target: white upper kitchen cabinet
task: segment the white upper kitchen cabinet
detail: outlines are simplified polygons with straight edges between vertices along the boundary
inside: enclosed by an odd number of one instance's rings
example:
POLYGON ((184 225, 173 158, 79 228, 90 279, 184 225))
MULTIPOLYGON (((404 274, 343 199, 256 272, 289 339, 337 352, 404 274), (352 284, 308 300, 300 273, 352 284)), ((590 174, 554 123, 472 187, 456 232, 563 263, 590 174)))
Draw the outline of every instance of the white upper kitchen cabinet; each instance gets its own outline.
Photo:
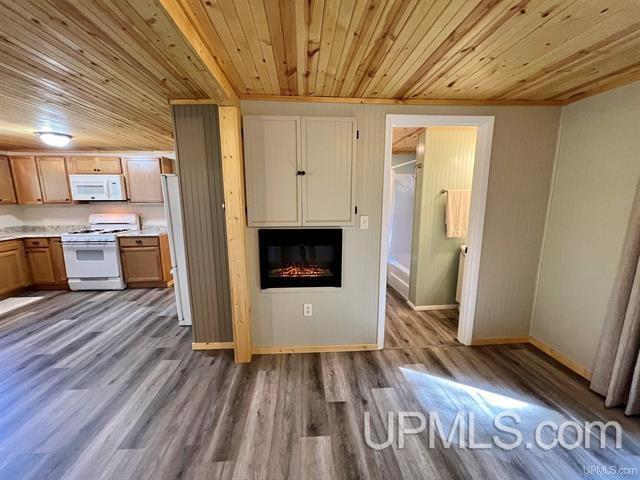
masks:
POLYGON ((293 226, 302 224, 301 211, 299 160, 301 147, 300 140, 300 116, 243 116, 244 151, 245 157, 245 174, 247 190, 247 209, 249 226, 293 226))
POLYGON ((355 151, 356 127, 354 118, 346 117, 251 116, 244 116, 243 121, 247 198, 248 226, 354 226, 355 216, 355 151))

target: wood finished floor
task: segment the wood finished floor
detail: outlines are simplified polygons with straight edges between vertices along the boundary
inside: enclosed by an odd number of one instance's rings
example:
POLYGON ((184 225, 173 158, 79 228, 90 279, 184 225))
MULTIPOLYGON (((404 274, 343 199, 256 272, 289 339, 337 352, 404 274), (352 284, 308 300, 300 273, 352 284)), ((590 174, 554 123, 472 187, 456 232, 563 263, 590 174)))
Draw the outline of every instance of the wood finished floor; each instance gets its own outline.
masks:
POLYGON ((386 300, 385 349, 406 348, 420 348, 438 346, 450 346, 461 345, 456 339, 458 326, 458 310, 414 311, 400 294, 391 287, 387 287, 386 300))
POLYGON ((586 382, 529 346, 466 347, 462 346, 349 353, 272 355, 256 356, 252 364, 235 365, 230 352, 191 352, 191 330, 177 326, 171 290, 130 290, 122 292, 91 293, 87 292, 46 293, 47 299, 0 318, 0 479, 224 479, 443 478, 511 479, 583 478, 582 465, 639 466, 640 430, 638 420, 625 418, 619 409, 605 410, 601 398, 587 390, 586 382), (371 450, 364 442, 363 417, 370 412, 376 441, 383 437, 382 419, 391 410, 438 412, 445 426, 458 410, 473 412, 480 422, 476 432, 481 442, 493 432, 490 423, 495 413, 507 407, 524 417, 525 439, 533 423, 543 419, 616 420, 624 425, 623 449, 531 450, 471 450, 454 447, 446 449, 437 435, 434 448, 429 448, 428 432, 408 437, 404 449, 371 450))

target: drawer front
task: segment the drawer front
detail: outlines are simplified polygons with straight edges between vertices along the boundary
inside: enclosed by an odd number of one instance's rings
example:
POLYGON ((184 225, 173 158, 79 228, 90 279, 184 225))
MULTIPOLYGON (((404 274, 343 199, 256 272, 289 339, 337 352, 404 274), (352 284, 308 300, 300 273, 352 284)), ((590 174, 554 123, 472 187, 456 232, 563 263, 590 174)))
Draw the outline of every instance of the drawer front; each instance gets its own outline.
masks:
POLYGON ((120 245, 122 247, 138 247, 157 246, 159 245, 159 241, 158 237, 124 237, 119 239, 120 245))
POLYGON ((39 248, 48 247, 49 243, 47 238, 28 238, 24 240, 24 243, 26 248, 39 248))
POLYGON ((19 248, 19 240, 10 240, 8 241, 0 241, 0 252, 5 252, 15 250, 19 248))

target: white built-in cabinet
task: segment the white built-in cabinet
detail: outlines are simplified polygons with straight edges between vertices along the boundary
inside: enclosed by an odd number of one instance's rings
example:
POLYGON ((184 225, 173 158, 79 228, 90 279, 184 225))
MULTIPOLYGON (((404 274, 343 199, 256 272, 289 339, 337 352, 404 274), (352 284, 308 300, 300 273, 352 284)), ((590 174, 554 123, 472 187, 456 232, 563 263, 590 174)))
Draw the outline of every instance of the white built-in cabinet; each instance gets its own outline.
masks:
POLYGON ((348 117, 253 116, 243 116, 243 125, 248 222, 249 226, 352 226, 355 220, 355 154, 357 130, 354 118, 348 117))

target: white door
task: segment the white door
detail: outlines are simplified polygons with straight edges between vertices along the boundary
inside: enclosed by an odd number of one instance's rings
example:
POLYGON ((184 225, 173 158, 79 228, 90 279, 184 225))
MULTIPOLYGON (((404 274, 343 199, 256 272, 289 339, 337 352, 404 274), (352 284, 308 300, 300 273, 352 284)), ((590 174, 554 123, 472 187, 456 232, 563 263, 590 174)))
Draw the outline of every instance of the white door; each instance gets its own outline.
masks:
POLYGON ((181 206, 181 201, 179 183, 177 175, 173 174, 161 175, 161 182, 166 216, 172 267, 172 273, 174 280, 174 286, 178 315, 179 325, 185 326, 192 325, 192 318, 187 273, 187 267, 181 206))
POLYGON ((250 226, 293 226, 302 224, 300 200, 300 168, 298 160, 300 156, 300 116, 252 116, 243 116, 245 170, 246 176, 248 222, 250 226))
POLYGON ((302 161, 301 167, 304 173, 302 177, 302 189, 303 225, 327 226, 354 225, 355 215, 354 193, 355 189, 355 143, 356 137, 355 118, 346 117, 302 117, 302 161))

